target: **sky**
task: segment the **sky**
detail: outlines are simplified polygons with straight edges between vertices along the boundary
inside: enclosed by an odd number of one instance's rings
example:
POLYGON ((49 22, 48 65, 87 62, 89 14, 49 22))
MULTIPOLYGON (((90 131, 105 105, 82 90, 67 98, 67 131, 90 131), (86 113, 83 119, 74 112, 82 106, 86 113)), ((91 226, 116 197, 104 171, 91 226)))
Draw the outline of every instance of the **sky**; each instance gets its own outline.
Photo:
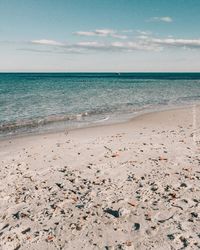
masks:
POLYGON ((200 0, 194 0, 0 0, 0 72, 200 72, 200 0))

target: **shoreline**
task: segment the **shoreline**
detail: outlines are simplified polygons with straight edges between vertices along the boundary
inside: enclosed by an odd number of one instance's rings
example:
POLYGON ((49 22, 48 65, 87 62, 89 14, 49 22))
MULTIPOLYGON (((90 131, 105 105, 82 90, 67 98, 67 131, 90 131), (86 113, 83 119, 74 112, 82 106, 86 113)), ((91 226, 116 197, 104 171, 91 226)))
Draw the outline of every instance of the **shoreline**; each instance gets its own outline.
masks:
POLYGON ((107 123, 95 122, 90 125, 86 125, 81 127, 76 127, 57 129, 53 129, 49 131, 42 131, 22 133, 11 135, 2 135, 0 138, 0 142, 3 141, 15 139, 19 139, 21 138, 43 136, 53 134, 53 135, 72 131, 81 130, 99 127, 106 127, 111 126, 124 125, 133 122, 141 117, 148 115, 151 115, 168 111, 179 110, 186 109, 190 109, 194 106, 199 107, 200 103, 196 103, 198 104, 193 104, 177 105, 165 107, 161 107, 160 109, 154 110, 156 109, 151 110, 147 110, 140 112, 137 113, 133 116, 132 117, 122 121, 112 121, 109 123, 107 123))

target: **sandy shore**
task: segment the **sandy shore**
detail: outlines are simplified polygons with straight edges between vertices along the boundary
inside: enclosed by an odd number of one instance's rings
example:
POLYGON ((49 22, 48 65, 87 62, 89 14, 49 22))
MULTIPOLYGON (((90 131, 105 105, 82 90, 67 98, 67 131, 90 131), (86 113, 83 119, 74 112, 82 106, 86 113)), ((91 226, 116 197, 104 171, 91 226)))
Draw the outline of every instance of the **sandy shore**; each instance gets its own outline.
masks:
POLYGON ((29 249, 33 250, 60 249, 154 249, 158 250, 177 249, 200 249, 200 142, 200 107, 195 107, 161 112, 143 115, 129 122, 122 124, 88 128, 54 134, 31 136, 0 141, 0 249, 5 250, 29 249))

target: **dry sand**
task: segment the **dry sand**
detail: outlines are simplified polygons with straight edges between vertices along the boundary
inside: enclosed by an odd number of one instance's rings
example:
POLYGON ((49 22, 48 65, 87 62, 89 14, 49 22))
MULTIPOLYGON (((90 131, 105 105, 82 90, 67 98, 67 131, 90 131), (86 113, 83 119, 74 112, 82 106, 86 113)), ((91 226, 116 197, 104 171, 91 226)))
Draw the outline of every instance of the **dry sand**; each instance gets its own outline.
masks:
POLYGON ((0 250, 70 249, 139 249, 143 250, 148 249, 164 250, 171 249, 200 249, 200 146, 199 142, 200 107, 189 108, 173 110, 143 115, 129 122, 121 124, 88 128, 53 134, 30 136, 0 141, 0 250))

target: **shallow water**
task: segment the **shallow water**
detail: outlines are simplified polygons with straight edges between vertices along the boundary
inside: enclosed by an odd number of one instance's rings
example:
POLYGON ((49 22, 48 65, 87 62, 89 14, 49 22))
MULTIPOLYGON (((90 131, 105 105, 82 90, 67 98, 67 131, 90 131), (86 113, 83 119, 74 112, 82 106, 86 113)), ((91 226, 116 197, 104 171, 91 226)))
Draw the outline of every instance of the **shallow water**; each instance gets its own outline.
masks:
POLYGON ((2 136, 22 133, 37 132, 85 126, 98 123, 115 122, 122 121, 134 116, 139 112, 154 110, 167 107, 196 103, 200 102, 200 73, 100 73, 9 73, 2 73, 0 76, 0 135, 2 136))

